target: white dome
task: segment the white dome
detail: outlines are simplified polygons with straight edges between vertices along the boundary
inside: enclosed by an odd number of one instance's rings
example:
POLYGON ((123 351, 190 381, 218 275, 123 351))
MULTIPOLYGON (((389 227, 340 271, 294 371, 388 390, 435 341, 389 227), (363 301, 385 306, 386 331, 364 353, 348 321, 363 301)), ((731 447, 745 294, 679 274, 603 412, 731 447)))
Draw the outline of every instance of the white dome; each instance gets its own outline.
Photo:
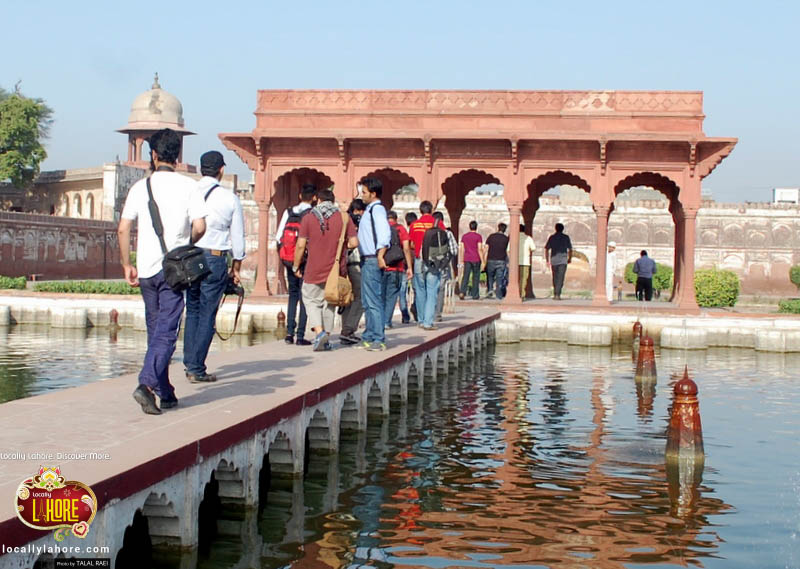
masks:
POLYGON ((158 75, 156 74, 154 83, 151 89, 142 93, 135 98, 131 107, 128 124, 122 131, 141 130, 158 130, 164 128, 169 128, 181 132, 188 132, 184 127, 183 111, 181 103, 178 98, 162 89, 158 82, 158 75))

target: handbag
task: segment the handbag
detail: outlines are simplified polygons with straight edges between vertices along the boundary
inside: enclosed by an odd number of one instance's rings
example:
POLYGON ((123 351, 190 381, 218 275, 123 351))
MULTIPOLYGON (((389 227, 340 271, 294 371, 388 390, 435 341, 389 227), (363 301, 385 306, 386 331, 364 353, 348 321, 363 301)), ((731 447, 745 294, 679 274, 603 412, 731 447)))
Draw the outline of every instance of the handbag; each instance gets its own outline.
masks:
POLYGON ((150 177, 147 177, 146 182, 149 200, 148 206, 154 230, 159 239, 164 258, 162 262, 162 266, 166 283, 176 292, 180 292, 206 277, 211 272, 206 262, 203 249, 191 244, 180 246, 168 251, 163 235, 163 225, 158 207, 153 197, 150 177))
POLYGON ((342 229, 338 244, 337 252, 334 263, 329 274, 325 285, 324 294, 325 301, 330 305, 334 306, 343 307, 349 306, 353 301, 354 297, 350 280, 347 276, 340 276, 340 262, 347 226, 347 218, 345 212, 341 212, 342 218, 342 229))

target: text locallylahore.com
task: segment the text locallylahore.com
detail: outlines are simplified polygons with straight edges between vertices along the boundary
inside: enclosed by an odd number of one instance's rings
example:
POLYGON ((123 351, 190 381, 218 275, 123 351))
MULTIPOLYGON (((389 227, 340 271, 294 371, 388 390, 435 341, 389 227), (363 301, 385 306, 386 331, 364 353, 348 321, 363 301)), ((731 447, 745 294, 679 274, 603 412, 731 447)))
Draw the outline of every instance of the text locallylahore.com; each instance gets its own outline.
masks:
POLYGON ((47 461, 92 460, 110 460, 112 456, 108 452, 77 452, 73 451, 67 452, 18 452, 0 452, 0 460, 16 460, 47 461))

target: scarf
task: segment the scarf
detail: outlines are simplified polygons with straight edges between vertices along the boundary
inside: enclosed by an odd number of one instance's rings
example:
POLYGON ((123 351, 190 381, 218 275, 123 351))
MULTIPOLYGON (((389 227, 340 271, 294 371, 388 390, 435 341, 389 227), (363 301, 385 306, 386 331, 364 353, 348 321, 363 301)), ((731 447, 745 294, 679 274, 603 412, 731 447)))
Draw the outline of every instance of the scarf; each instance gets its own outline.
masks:
POLYGON ((328 201, 320 203, 312 209, 312 213, 317 219, 320 224, 321 233, 324 233, 327 225, 327 220, 336 213, 340 211, 338 207, 335 203, 328 201))

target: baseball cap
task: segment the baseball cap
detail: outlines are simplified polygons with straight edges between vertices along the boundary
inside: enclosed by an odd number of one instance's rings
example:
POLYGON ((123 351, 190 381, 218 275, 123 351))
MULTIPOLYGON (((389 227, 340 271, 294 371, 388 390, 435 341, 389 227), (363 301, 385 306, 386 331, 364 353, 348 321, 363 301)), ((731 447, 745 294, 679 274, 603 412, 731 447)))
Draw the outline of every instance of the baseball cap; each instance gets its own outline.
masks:
POLYGON ((226 166, 222 155, 220 152, 211 150, 205 153, 201 157, 200 162, 201 168, 206 168, 210 169, 217 170, 223 166, 226 166))

